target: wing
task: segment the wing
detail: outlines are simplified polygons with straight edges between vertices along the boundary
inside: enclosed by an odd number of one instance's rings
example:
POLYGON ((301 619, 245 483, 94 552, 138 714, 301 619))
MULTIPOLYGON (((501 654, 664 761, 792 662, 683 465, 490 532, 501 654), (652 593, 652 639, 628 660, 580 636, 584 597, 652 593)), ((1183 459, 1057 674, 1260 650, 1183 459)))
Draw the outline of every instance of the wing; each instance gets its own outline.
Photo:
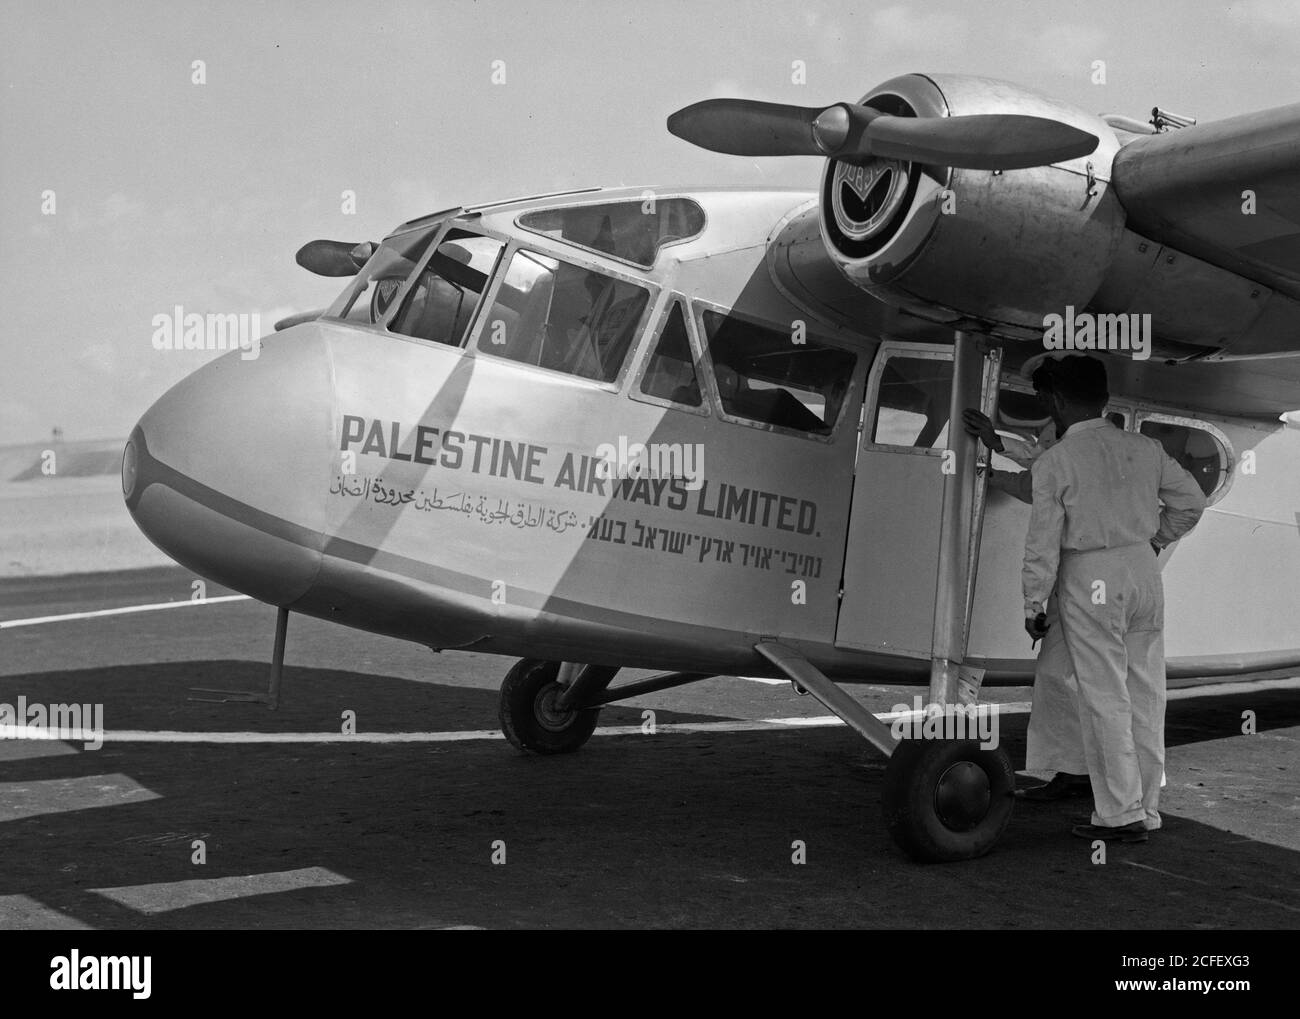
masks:
MULTIPOLYGON (((1148 237, 1300 300, 1300 103, 1131 140, 1116 154, 1111 178, 1133 228, 1148 237)), ((1300 350, 1299 335, 1294 348, 1300 350)))

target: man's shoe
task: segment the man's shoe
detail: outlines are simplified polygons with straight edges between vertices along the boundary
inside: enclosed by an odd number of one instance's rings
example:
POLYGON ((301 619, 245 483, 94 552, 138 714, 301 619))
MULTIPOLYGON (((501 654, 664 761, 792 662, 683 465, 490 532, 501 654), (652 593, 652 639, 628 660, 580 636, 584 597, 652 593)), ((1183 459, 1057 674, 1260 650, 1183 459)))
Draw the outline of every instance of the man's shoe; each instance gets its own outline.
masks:
POLYGON ((1143 821, 1136 821, 1122 826, 1112 827, 1089 824, 1083 824, 1072 827, 1072 834, 1078 837, 1093 840, 1099 839, 1106 841, 1115 840, 1124 843, 1139 843, 1148 841, 1149 835, 1143 821))
POLYGON ((1046 802, 1078 797, 1092 797, 1092 792, 1089 775, 1075 775, 1058 772, 1047 784, 1022 790, 1017 788, 1015 796, 1033 802, 1046 802))

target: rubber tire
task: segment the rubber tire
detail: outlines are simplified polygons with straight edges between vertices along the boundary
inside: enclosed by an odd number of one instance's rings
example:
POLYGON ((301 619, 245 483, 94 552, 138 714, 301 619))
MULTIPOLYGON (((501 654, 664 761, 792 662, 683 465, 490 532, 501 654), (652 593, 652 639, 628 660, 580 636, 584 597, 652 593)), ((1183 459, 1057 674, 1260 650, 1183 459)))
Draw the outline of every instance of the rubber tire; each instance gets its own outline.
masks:
POLYGON ((978 858, 991 850, 1004 832, 1013 810, 1015 779, 1011 760, 1005 749, 982 750, 977 740, 902 739, 887 765, 882 801, 886 826, 897 845, 912 859, 919 862, 951 862, 978 858), (948 827, 939 815, 935 800, 936 786, 949 767, 967 760, 982 768, 989 781, 990 804, 983 818, 971 829, 959 832, 948 827))
POLYGON ((503 681, 500 692, 499 715, 502 730, 509 742, 521 751, 542 754, 557 754, 575 751, 585 744, 596 728, 600 709, 584 709, 569 712, 562 728, 557 728, 554 717, 548 725, 540 718, 541 700, 550 689, 559 690, 558 675, 560 663, 524 658, 510 669, 503 681))

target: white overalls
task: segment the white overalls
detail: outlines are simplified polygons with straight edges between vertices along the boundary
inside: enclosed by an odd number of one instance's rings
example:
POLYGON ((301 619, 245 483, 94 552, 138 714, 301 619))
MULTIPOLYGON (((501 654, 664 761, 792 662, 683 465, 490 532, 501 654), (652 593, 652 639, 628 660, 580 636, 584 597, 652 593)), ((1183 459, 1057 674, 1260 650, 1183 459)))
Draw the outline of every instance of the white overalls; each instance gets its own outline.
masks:
POLYGON ((1062 638, 1077 680, 1080 733, 1094 795, 1093 824, 1112 828, 1143 820, 1148 828, 1159 828, 1158 802, 1164 761, 1163 729, 1165 698, 1162 590, 1158 562, 1149 542, 1163 546, 1181 537, 1195 525, 1205 507, 1205 498, 1195 480, 1152 438, 1119 430, 1102 417, 1073 424, 1057 444, 1034 462, 1032 505, 1023 572, 1026 619, 1036 616, 1056 585, 1062 638))

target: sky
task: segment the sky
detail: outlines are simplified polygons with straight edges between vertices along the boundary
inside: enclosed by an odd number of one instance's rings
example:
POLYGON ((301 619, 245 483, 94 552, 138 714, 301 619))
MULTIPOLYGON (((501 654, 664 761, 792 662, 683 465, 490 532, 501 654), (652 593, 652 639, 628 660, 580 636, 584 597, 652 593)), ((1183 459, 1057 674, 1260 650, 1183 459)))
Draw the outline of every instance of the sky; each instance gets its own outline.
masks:
POLYGON ((0 445, 47 439, 56 425, 67 440, 123 437, 158 395, 220 352, 154 349, 155 315, 258 313, 265 333, 280 316, 327 305, 346 281, 318 279, 295 265, 292 254, 309 239, 377 240, 401 222, 444 207, 587 186, 716 184, 816 186, 821 164, 809 158, 752 160, 704 152, 668 135, 663 124, 671 112, 700 99, 726 95, 814 106, 858 98, 889 77, 918 70, 1006 78, 1094 112, 1120 112, 1145 120, 1154 104, 1204 121, 1300 101, 1300 4, 1292 0, 1093 0, 944 0, 937 2, 500 2, 407 3, 273 0, 67 2, 0 0, 0 266, 9 288, 0 334, 0 445))

